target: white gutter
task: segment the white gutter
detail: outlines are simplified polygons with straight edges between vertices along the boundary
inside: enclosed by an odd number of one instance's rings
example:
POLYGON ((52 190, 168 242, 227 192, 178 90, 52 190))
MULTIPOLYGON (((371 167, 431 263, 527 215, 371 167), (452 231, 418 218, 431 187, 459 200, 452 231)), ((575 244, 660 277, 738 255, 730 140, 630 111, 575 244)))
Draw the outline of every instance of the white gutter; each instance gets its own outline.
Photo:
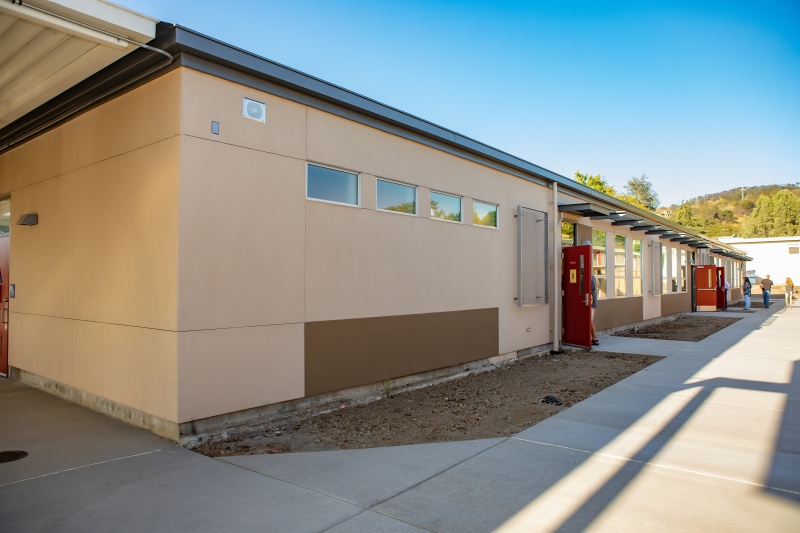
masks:
POLYGON ((128 46, 128 42, 101 30, 60 17, 30 5, 24 5, 4 2, 0 2, 0 13, 4 13, 14 17, 45 26, 54 30, 79 37, 98 44, 119 50, 125 50, 128 46))

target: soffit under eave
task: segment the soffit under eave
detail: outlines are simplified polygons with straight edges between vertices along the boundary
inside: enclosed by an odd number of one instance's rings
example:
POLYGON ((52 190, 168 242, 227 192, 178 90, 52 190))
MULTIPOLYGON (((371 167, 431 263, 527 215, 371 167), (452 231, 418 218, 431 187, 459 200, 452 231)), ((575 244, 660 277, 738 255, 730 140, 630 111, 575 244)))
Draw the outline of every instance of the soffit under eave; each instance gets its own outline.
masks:
POLYGON ((62 0, 58 3, 45 0, 36 0, 20 5, 3 1, 0 5, 0 130, 9 124, 136 49, 135 45, 116 39, 101 32, 34 10, 39 7, 142 43, 150 41, 155 35, 156 20, 110 3, 97 0, 62 0))

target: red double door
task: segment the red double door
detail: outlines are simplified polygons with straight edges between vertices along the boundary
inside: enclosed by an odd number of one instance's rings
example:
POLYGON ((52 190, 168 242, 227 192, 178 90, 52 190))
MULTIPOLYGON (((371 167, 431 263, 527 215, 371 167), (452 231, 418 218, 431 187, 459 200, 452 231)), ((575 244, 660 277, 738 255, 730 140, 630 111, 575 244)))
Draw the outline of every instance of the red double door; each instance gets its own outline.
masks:
POLYGON ((562 338, 563 343, 591 349, 591 335, 590 331, 591 315, 591 305, 590 301, 592 264, 591 260, 592 246, 587 245, 562 248, 563 331, 562 338))

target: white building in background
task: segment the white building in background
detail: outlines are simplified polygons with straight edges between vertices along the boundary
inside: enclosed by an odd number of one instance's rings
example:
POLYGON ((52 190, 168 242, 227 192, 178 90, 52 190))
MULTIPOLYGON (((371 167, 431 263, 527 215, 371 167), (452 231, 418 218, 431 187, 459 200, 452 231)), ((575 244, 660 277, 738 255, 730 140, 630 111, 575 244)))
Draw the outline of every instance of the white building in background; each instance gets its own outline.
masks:
POLYGON ((762 278, 769 274, 772 280, 778 284, 783 284, 786 277, 791 277, 795 283, 800 282, 800 236, 784 237, 752 238, 748 239, 733 237, 719 237, 719 241, 733 245, 755 259, 747 264, 748 271, 753 271, 758 278, 762 278))

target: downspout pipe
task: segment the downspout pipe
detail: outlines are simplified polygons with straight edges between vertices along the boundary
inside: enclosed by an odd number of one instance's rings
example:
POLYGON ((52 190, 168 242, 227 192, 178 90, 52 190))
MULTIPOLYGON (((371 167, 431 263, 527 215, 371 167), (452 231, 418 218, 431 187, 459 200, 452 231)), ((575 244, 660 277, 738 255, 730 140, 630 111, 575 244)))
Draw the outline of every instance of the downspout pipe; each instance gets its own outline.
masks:
MULTIPOLYGON (((139 81, 152 74, 167 67, 174 62, 175 57, 164 50, 144 44, 73 19, 33 6, 25 4, 25 8, 32 9, 42 13, 105 35, 150 51, 165 57, 160 63, 156 64, 125 81, 122 85, 114 86, 83 103, 68 109, 55 117, 10 142, 0 146, 0 153, 17 144, 65 120, 100 101, 120 92, 139 81)), ((77 100, 91 89, 87 89, 56 108, 64 107, 77 100)), ((23 5, 20 0, 19 5, 23 5)))
POLYGON ((561 324, 561 299, 562 301, 560 282, 561 284, 561 230, 561 213, 558 207, 558 182, 552 182, 553 200, 552 221, 553 219, 552 230, 553 243, 552 266, 552 308, 553 314, 552 318, 553 330, 553 349, 551 353, 561 353, 560 346, 561 324))

